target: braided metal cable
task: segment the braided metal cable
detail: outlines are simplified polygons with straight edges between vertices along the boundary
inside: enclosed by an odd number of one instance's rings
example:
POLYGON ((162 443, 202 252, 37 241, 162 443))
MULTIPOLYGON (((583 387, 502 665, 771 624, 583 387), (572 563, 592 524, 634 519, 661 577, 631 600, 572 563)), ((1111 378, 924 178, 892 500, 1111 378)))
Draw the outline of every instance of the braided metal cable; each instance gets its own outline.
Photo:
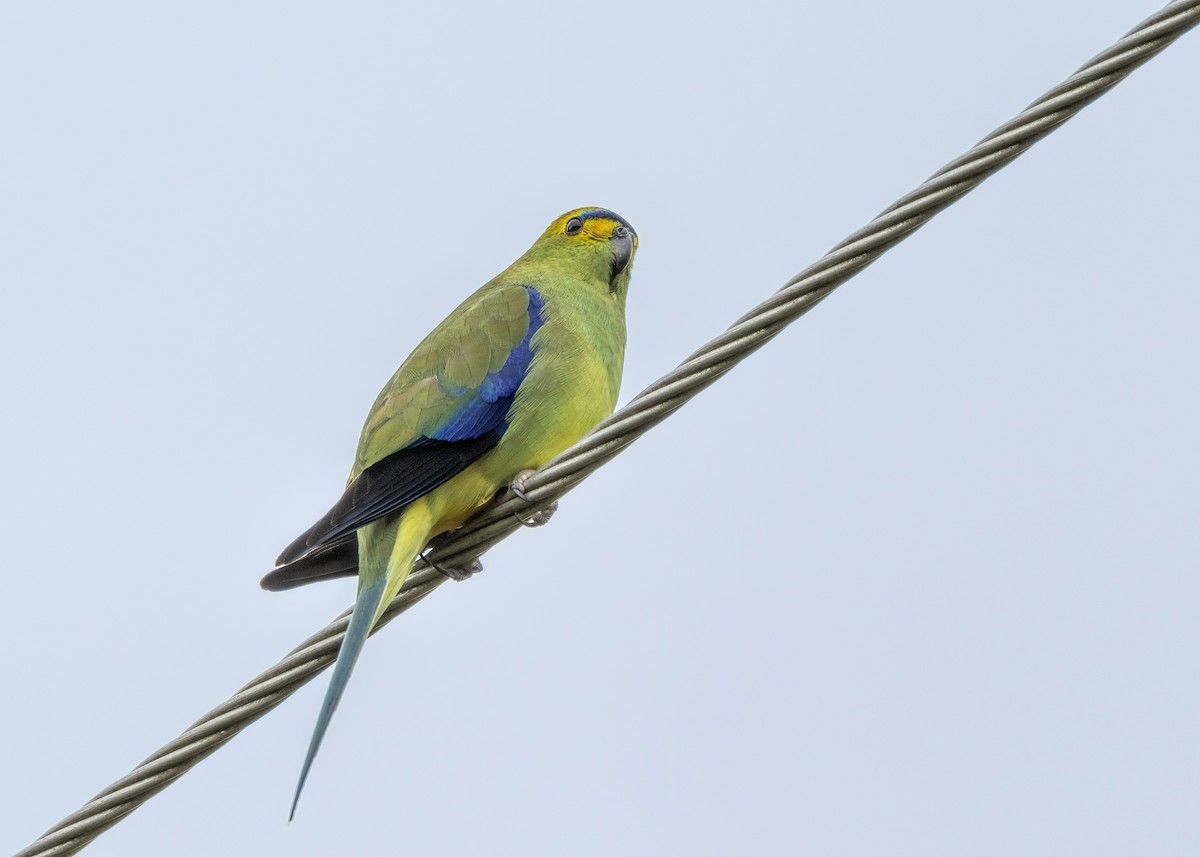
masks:
MULTIPOLYGON (((796 277, 571 447, 527 480, 524 501, 510 495, 446 539, 431 556, 439 563, 455 564, 478 555, 521 526, 514 517, 548 505, 712 383, 892 247, 1097 98, 1200 21, 1200 0, 1175 0, 960 157, 950 163, 796 277)), ((58 857, 75 853, 333 663, 347 625, 348 610, 181 734, 15 857, 58 857)), ((436 589, 446 579, 421 560, 379 622, 380 627, 436 589)))

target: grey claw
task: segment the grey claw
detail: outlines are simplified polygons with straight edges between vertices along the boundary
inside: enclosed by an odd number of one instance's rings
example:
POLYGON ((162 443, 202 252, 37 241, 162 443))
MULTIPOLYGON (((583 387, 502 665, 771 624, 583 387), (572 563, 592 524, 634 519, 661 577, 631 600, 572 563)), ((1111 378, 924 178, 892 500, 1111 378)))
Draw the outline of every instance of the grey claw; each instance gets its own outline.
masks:
POLYGON ((519 515, 515 515, 518 521, 523 525, 527 527, 540 527, 548 523, 558 508, 558 501, 553 501, 550 505, 523 518, 519 515))
POLYGON ((536 471, 528 468, 517 473, 510 482, 509 489, 516 496, 522 500, 528 501, 528 498, 524 491, 524 487, 527 481, 536 471))
MULTIPOLYGON (((540 527, 548 523, 558 507, 558 501, 554 501, 541 510, 536 511, 525 517, 518 514, 513 515, 521 524, 528 527, 540 527)), ((521 471, 514 476, 509 487, 511 492, 520 499, 528 502, 529 498, 524 491, 524 487, 529 477, 536 473, 531 468, 521 471)))
POLYGON ((478 558, 473 559, 461 566, 457 567, 443 567, 433 562, 426 557, 426 561, 436 570, 444 576, 456 582, 462 582, 468 579, 475 574, 481 572, 483 567, 481 562, 478 558))

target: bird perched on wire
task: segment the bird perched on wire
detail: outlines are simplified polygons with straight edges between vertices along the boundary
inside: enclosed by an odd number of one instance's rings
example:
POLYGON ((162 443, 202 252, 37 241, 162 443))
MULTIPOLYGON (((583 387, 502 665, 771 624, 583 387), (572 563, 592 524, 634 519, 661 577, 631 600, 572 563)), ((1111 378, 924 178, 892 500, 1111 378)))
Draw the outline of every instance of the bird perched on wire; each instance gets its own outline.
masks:
MULTIPOLYGON (((604 208, 581 208, 558 217, 524 255, 464 301, 416 347, 382 390, 366 421, 345 492, 332 509, 285 550, 261 586, 280 591, 314 581, 358 574, 357 596, 300 775, 292 807, 292 816, 320 744, 369 632, 402 585, 418 557, 434 537, 457 528, 510 484, 518 494, 524 477, 575 442, 615 408, 621 378, 626 334, 624 312, 637 236, 627 220, 604 208)), ((457 579, 479 568, 442 569, 457 579)))

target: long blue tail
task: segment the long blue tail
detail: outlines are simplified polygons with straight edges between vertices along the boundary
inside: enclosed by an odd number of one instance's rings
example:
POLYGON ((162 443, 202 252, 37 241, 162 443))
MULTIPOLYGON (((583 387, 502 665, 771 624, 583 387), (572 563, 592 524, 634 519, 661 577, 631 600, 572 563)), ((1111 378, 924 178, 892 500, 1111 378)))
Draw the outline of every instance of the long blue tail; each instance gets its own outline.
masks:
POLYGON ((301 771, 289 817, 289 823, 294 817, 297 805, 311 767, 333 715, 374 622, 374 618, 387 584, 386 577, 381 576, 378 580, 359 589, 348 628, 342 642, 328 687, 301 771))

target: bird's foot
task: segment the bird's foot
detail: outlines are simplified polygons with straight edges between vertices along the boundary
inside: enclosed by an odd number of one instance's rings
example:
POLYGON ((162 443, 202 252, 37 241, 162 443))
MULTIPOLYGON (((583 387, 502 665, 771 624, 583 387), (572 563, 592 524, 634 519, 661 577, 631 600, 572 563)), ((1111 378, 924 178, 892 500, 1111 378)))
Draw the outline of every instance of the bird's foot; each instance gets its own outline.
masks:
POLYGON ((483 568, 481 561, 477 558, 469 561, 458 567, 446 567, 435 562, 426 554, 421 557, 433 568, 444 576, 456 582, 463 582, 475 574, 481 572, 483 568))
MULTIPOLYGON (((558 507, 558 501, 554 501, 544 508, 524 517, 514 514, 517 520, 523 525, 529 527, 540 527, 549 522, 558 507)), ((512 493, 519 498, 528 502, 528 498, 524 491, 525 482, 536 472, 530 469, 526 469, 516 474, 510 483, 509 488, 512 493)))
POLYGON ((518 521, 524 526, 533 528, 543 526, 549 522, 558 507, 558 502, 555 501, 545 508, 535 512, 526 517, 515 515, 518 521))

